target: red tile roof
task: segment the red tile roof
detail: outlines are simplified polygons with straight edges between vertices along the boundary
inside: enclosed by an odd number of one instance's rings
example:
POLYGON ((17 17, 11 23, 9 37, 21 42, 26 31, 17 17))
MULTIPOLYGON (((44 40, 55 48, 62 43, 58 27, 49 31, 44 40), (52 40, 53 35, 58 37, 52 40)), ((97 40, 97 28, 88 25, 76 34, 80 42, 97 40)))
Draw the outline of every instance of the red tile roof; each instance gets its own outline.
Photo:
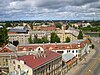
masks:
POLYGON ((27 55, 17 58, 17 60, 21 60, 25 62, 26 65, 32 68, 35 68, 44 64, 47 62, 50 62, 48 61, 52 60, 57 57, 62 56, 58 53, 56 53, 52 51, 45 51, 46 57, 45 59, 43 56, 38 58, 34 58, 34 55, 27 55))
POLYGON ((56 28, 53 24, 52 26, 45 27, 41 27, 40 30, 48 31, 49 29, 49 31, 56 30, 56 28))
POLYGON ((18 34, 15 32, 9 32, 6 34, 18 34))
POLYGON ((18 47, 18 51, 23 51, 23 50, 25 47, 28 52, 30 47, 31 49, 35 50, 37 47, 41 47, 45 50, 61 50, 74 49, 82 48, 87 44, 89 44, 89 42, 90 41, 86 40, 82 42, 78 44, 79 43, 72 44, 68 43, 70 44, 65 43, 61 43, 57 44, 53 43, 52 45, 52 43, 48 44, 35 44, 23 45, 19 45, 18 47))
POLYGON ((7 52, 13 52, 11 50, 5 47, 5 49, 4 47, 1 51, 0 49, 0 53, 7 52))

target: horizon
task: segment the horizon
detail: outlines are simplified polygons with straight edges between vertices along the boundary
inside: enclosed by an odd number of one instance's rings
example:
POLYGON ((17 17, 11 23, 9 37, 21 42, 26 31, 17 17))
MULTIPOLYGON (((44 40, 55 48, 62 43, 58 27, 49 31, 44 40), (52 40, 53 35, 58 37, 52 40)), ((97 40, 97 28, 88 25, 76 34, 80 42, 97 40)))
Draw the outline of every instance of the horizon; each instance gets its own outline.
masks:
POLYGON ((39 21, 44 22, 42 21, 47 22, 53 22, 51 21, 55 22, 60 21, 73 22, 85 22, 83 21, 88 22, 96 21, 94 22, 99 21, 100 21, 100 20, 2 20, 4 21, 0 21, 1 23, 4 22, 29 22, 27 21, 31 22, 34 21, 32 22, 39 21))

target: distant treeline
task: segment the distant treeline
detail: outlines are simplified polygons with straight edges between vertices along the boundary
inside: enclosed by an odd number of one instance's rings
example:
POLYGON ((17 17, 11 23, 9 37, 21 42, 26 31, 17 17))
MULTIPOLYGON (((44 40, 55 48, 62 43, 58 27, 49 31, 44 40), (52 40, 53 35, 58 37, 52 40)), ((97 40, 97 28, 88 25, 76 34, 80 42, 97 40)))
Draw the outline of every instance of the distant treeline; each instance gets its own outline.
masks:
POLYGON ((11 22, 15 23, 26 22, 26 23, 35 22, 39 22, 37 23, 41 22, 39 23, 44 22, 70 22, 74 23, 81 22, 92 22, 90 23, 95 22, 100 22, 100 21, 87 20, 17 20, 15 21, 0 21, 0 23, 4 23, 8 22, 13 23, 11 22))
POLYGON ((100 26, 100 21, 94 21, 90 22, 91 25, 94 26, 100 26))
POLYGON ((100 32, 100 27, 96 26, 98 27, 89 27, 79 28, 82 30, 86 32, 100 32))

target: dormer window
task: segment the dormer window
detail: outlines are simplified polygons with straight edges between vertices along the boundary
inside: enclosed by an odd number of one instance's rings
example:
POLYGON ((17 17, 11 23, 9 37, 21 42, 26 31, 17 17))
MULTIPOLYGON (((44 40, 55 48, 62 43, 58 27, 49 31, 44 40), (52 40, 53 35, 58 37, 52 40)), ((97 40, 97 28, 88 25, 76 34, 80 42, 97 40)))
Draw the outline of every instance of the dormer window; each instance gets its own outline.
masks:
POLYGON ((41 50, 39 47, 38 50, 41 50))

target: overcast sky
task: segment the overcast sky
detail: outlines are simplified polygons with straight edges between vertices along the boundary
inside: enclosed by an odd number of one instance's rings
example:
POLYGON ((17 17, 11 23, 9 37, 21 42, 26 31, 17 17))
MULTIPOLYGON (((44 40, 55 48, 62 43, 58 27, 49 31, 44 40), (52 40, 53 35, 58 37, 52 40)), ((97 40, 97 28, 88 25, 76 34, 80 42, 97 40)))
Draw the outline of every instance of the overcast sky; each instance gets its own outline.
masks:
POLYGON ((63 20, 94 20, 92 19, 98 20, 96 19, 100 20, 100 0, 0 0, 0 20, 60 20, 58 19, 63 20))

